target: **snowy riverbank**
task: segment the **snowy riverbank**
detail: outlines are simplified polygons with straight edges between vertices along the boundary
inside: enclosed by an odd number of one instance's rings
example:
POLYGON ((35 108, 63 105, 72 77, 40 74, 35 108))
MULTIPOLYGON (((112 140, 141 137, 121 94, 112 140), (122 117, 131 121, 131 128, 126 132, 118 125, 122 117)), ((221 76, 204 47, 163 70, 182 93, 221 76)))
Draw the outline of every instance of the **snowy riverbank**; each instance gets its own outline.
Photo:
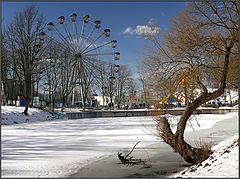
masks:
POLYGON ((189 167, 183 171, 170 177, 184 178, 201 177, 199 178, 210 177, 231 178, 238 178, 239 176, 239 137, 238 135, 234 135, 228 139, 221 142, 217 145, 212 148, 213 152, 208 159, 199 164, 189 167))
POLYGON ((57 119, 62 119, 64 118, 64 114, 63 113, 59 113, 53 114, 47 111, 44 111, 37 108, 28 108, 28 113, 29 115, 27 116, 23 113, 24 109, 24 107, 9 106, 1 106, 1 111, 2 111, 1 115, 2 119, 1 121, 1 125, 10 125, 15 124, 28 123, 42 121, 47 121, 57 119))
POLYGON ((6 106, 1 106, 2 113, 1 116, 2 117, 1 122, 2 125, 7 125, 23 123, 27 123, 31 122, 42 121, 50 120, 54 117, 49 112, 43 111, 39 109, 35 108, 29 108, 28 112, 30 116, 26 116, 23 112, 24 111, 24 107, 6 106))

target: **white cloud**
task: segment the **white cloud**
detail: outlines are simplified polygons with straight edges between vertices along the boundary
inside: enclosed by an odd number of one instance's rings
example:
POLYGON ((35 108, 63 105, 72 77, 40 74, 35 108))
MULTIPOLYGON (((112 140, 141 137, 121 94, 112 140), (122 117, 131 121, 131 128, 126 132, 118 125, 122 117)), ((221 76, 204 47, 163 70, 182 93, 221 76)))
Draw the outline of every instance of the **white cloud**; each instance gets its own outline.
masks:
POLYGON ((141 36, 148 35, 154 35, 159 34, 160 30, 160 28, 158 27, 146 25, 138 25, 135 30, 137 35, 141 36))
POLYGON ((134 33, 134 29, 131 28, 133 27, 127 27, 123 32, 123 34, 129 34, 133 35, 134 33))
POLYGON ((148 25, 138 25, 134 28, 130 27, 127 27, 122 33, 125 35, 129 35, 144 36, 142 37, 146 36, 150 36, 149 35, 151 36, 156 35, 160 33, 160 26, 159 28, 156 24, 156 20, 154 19, 150 19, 147 24, 148 25))
POLYGON ((152 26, 156 26, 157 23, 156 19, 152 18, 148 21, 148 25, 152 26))

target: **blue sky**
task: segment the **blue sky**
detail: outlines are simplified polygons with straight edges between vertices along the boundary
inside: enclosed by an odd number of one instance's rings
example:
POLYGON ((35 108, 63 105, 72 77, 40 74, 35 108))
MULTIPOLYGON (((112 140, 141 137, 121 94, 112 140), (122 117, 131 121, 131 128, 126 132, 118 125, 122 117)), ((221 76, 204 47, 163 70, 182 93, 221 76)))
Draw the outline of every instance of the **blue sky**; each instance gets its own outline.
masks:
MULTIPOLYGON (((149 43, 143 38, 138 38, 139 31, 144 30, 149 21, 154 21, 160 27, 160 31, 168 31, 171 23, 171 18, 181 13, 185 6, 185 2, 122 2, 69 2, 36 2, 37 7, 39 7, 40 12, 44 14, 47 22, 56 21, 58 17, 62 15, 66 17, 73 13, 77 13, 78 15, 83 16, 87 14, 90 15, 91 19, 98 19, 102 21, 102 26, 111 29, 111 38, 118 40, 118 45, 117 49, 121 54, 121 59, 119 63, 130 66, 134 73, 138 72, 137 66, 143 58, 145 48, 149 43)), ((13 20, 15 12, 19 11, 31 3, 17 2, 2 2, 3 24, 5 26, 13 20)))

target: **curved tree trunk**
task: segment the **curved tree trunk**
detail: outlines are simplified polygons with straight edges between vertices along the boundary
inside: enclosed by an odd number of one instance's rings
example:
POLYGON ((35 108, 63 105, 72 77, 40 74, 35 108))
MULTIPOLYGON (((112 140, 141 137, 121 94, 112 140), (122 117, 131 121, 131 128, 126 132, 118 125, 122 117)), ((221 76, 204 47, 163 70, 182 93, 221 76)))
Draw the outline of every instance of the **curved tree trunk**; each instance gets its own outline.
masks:
POLYGON ((187 143, 184 139, 180 138, 179 138, 177 134, 173 134, 171 129, 169 123, 165 117, 161 117, 157 126, 161 128, 157 130, 162 132, 159 133, 160 137, 164 140, 164 142, 171 146, 173 150, 181 155, 185 161, 192 164, 196 164, 201 162, 208 158, 212 151, 206 148, 198 148, 194 147, 187 143))
POLYGON ((211 150, 203 148, 197 148, 193 147, 187 143, 184 139, 184 134, 187 122, 193 113, 200 105, 218 97, 224 93, 224 90, 226 86, 226 82, 228 71, 229 61, 231 50, 232 49, 235 42, 233 41, 232 40, 226 50, 225 58, 221 79, 218 89, 212 93, 208 92, 207 88, 202 84, 200 80, 199 81, 203 91, 201 95, 193 101, 187 105, 185 110, 180 119, 180 120, 177 125, 177 129, 175 134, 174 135, 170 127, 169 123, 165 117, 163 117, 159 118, 157 126, 157 131, 159 132, 159 136, 177 152, 183 157, 186 162, 193 164, 199 163, 207 159, 211 153, 211 150))

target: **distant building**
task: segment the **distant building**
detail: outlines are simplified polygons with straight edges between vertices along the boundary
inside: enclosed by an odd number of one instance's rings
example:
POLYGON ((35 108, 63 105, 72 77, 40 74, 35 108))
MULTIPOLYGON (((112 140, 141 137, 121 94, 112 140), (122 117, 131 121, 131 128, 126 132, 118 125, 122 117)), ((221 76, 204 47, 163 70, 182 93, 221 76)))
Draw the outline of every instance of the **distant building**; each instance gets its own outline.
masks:
MULTIPOLYGON (((95 96, 96 101, 97 99, 98 106, 106 106, 110 103, 111 99, 109 96, 104 96, 104 99, 103 96, 95 96)), ((115 97, 114 95, 112 99, 113 103, 115 103, 115 97)))

